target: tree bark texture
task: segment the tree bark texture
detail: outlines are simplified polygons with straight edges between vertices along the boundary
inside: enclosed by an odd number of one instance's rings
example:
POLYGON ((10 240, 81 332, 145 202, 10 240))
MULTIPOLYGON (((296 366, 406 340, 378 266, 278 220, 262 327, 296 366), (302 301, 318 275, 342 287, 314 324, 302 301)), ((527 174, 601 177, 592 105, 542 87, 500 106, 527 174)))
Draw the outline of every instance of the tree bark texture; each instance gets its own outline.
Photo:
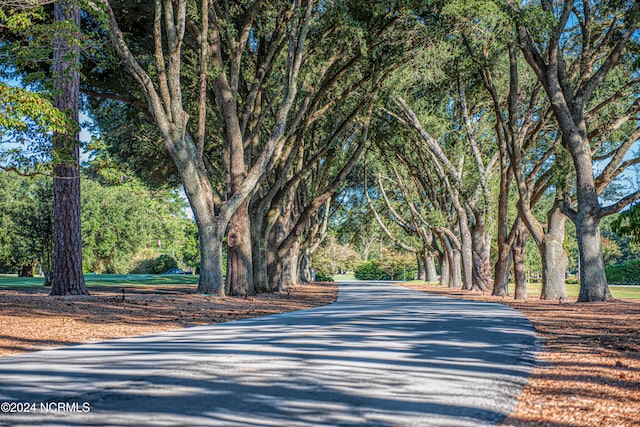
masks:
POLYGON ((475 220, 471 229, 473 250, 473 276, 474 286, 482 291, 486 291, 492 286, 491 275, 490 252, 490 246, 487 242, 487 233, 485 225, 485 219, 484 214, 479 212, 475 214, 475 220))
MULTIPOLYGON (((82 246, 80 212, 79 135, 77 128, 65 134, 59 133, 53 137, 54 154, 57 158, 54 170, 54 242, 53 283, 50 295, 88 295, 89 292, 85 284, 82 268, 82 246)), ((53 63, 56 93, 55 106, 68 113, 73 125, 77 127, 79 118, 79 65, 80 57, 79 46, 80 8, 72 2, 60 1, 54 4, 54 18, 56 22, 68 21, 72 23, 70 32, 60 34, 54 41, 53 63)))
POLYGON ((449 287, 451 282, 450 281, 450 276, 449 265, 450 267, 449 257, 447 253, 443 252, 440 257, 440 274, 439 285, 449 287))
POLYGON ((449 287, 454 288, 461 288, 463 285, 463 280, 462 276, 463 272, 462 259, 462 255, 460 251, 455 249, 451 252, 451 256, 449 266, 450 280, 449 287))
POLYGON ((547 230, 540 248, 540 252, 542 260, 542 278, 541 299, 546 300, 562 300, 567 298, 567 294, 565 282, 568 263, 568 258, 563 246, 565 230, 565 224, 567 217, 560 212, 560 207, 556 205, 548 214, 547 230))
POLYGON ((526 239, 527 241, 528 231, 525 225, 523 224, 516 230, 516 235, 512 249, 512 253, 515 287, 515 293, 514 298, 517 300, 527 300, 527 283, 525 261, 526 239))
POLYGON ((227 268, 227 279, 226 286, 227 294, 233 296, 246 296, 255 294, 255 289, 253 279, 252 246, 250 218, 248 210, 249 201, 245 200, 235 212, 229 224, 227 236, 228 255, 227 268))
POLYGON ((431 253, 427 253, 425 256, 425 262, 426 278, 425 278, 427 282, 438 282, 438 277, 436 269, 435 256, 431 253))
POLYGON ((473 290, 477 289, 473 279, 474 260, 473 253, 473 243, 470 229, 468 223, 468 219, 465 213, 463 216, 459 211, 458 223, 459 221, 460 234, 460 238, 462 246, 461 251, 462 281, 463 289, 473 290))

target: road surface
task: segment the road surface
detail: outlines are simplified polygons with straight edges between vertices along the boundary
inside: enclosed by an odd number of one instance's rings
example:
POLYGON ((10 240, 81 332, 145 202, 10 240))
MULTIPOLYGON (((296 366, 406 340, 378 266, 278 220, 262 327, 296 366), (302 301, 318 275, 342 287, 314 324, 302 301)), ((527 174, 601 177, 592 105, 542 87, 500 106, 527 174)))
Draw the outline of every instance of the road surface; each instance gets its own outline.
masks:
POLYGON ((17 426, 318 426, 473 426, 498 424, 514 409, 520 389, 527 381, 535 358, 536 338, 532 326, 519 312, 499 304, 477 303, 424 294, 387 283, 343 283, 336 303, 314 309, 136 337, 0 358, 0 425, 17 426))

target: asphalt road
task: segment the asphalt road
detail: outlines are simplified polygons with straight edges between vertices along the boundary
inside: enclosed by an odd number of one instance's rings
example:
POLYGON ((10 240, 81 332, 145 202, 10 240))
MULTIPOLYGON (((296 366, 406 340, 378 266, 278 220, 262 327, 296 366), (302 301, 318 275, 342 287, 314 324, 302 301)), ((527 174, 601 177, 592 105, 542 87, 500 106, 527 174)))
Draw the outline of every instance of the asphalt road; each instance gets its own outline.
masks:
POLYGON ((314 309, 150 335, 0 358, 0 425, 19 426, 323 426, 471 426, 499 424, 514 409, 521 387, 526 383, 535 358, 536 338, 531 324, 516 311, 501 305, 456 300, 420 293, 386 283, 342 283, 337 303, 314 309))

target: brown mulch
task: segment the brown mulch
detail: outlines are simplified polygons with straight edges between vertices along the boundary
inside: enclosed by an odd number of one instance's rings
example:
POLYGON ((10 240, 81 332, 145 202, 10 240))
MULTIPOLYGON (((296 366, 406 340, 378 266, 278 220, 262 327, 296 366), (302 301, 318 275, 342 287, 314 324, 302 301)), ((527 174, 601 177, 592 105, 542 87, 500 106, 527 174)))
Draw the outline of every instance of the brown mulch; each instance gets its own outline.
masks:
POLYGON ((413 289, 458 298, 502 303, 518 309, 532 322, 541 340, 542 347, 538 357, 540 362, 534 369, 528 385, 523 388, 517 408, 505 421, 504 426, 640 426, 640 303, 628 300, 620 300, 604 303, 577 303, 573 300, 562 304, 531 298, 527 301, 515 301, 509 297, 496 297, 440 287, 430 284, 404 284, 413 289))
POLYGON ((0 356, 58 347, 80 343, 94 342, 112 338, 141 335, 155 332, 305 309, 328 304, 335 301, 337 294, 337 284, 306 284, 279 294, 263 294, 246 299, 242 298, 195 295, 193 286, 142 286, 125 288, 124 300, 121 287, 91 287, 91 296, 47 297, 48 289, 28 288, 24 290, 0 290, 0 356))

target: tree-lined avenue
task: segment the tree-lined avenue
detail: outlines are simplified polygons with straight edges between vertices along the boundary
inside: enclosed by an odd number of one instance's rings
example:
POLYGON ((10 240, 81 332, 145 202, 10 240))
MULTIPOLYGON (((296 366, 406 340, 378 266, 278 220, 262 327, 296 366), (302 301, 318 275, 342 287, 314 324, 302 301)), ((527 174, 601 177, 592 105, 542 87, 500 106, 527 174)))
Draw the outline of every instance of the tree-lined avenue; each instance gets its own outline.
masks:
POLYGON ((286 425, 290 426, 345 425, 484 425, 498 423, 513 410, 519 390, 527 381, 537 342, 529 322, 516 311, 500 305, 455 300, 424 294, 380 282, 342 284, 338 302, 321 308, 146 336, 71 347, 3 359, 0 365, 0 401, 90 403, 90 412, 0 414, 0 423, 10 425, 38 425, 62 422, 66 425, 286 425))

